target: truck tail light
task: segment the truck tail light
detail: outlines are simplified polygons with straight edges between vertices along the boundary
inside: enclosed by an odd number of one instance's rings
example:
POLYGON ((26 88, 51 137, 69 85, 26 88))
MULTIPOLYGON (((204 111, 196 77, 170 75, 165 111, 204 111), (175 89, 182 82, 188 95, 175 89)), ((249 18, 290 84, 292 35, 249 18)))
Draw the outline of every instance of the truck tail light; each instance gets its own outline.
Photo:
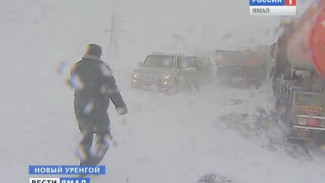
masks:
POLYGON ((321 120, 312 118, 309 118, 307 121, 307 126, 316 127, 321 127, 321 120))

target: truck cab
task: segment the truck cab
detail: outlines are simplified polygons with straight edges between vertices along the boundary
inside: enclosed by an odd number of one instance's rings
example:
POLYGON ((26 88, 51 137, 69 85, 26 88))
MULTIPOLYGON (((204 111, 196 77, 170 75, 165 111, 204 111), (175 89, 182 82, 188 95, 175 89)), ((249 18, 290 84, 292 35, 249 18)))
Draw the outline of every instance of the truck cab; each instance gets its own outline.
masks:
POLYGON ((249 85, 253 85, 259 88, 266 75, 266 62, 261 55, 257 52, 253 50, 217 50, 216 53, 215 63, 217 68, 216 73, 216 77, 218 80, 225 81, 228 83, 231 82, 244 83, 249 85))

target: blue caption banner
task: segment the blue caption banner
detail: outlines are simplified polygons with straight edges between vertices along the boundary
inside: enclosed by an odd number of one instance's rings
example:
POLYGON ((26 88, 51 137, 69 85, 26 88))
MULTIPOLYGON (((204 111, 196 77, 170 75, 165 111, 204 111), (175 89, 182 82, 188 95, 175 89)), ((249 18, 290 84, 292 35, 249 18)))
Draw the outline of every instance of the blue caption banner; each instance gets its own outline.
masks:
POLYGON ((90 183, 90 178, 60 178, 60 183, 90 183))
POLYGON ((30 165, 29 168, 29 174, 38 175, 51 175, 56 174, 54 175, 63 174, 85 174, 96 175, 105 174, 106 172, 105 166, 104 165, 92 166, 74 166, 76 165, 70 166, 65 165, 59 166, 61 165, 56 166, 40 165, 30 165))
POLYGON ((250 6, 285 6, 285 0, 250 0, 250 6))

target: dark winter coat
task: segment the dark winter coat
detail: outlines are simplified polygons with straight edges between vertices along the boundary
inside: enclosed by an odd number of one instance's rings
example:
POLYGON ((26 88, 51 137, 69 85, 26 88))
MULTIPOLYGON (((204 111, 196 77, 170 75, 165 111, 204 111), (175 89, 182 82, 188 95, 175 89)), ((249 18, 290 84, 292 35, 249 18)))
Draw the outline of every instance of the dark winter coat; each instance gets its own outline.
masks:
POLYGON ((111 99, 116 108, 121 108, 125 106, 125 104, 116 85, 115 80, 113 76, 110 68, 98 57, 91 55, 85 55, 82 60, 75 64, 71 74, 70 85, 75 88, 75 102, 74 100, 75 113, 78 121, 79 127, 82 131, 90 127, 97 126, 97 128, 101 128, 109 125, 109 119, 107 114, 107 110, 111 99))

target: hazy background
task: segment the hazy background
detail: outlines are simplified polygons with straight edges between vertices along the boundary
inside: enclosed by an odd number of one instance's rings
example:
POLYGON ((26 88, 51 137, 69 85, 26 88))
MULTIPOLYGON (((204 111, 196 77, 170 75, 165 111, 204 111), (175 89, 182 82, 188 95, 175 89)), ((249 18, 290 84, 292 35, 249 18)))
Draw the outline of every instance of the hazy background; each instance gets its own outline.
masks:
MULTIPOLYGON (((130 114, 123 119, 113 114, 114 134, 122 139, 121 148, 112 153, 111 159, 105 159, 113 166, 110 180, 117 182, 124 179, 130 174, 137 178, 138 182, 144 182, 148 177, 143 176, 150 170, 154 170, 156 176, 147 180, 154 180, 161 175, 162 180, 175 176, 176 172, 158 173, 176 166, 168 163, 186 157, 178 164, 180 180, 188 174, 196 177, 212 167, 229 174, 237 167, 232 174, 249 183, 256 171, 261 171, 260 181, 279 182, 284 175, 283 182, 297 180, 310 180, 309 174, 303 177, 303 169, 299 168, 301 162, 287 158, 286 154, 274 154, 256 147, 255 141, 247 143, 234 133, 216 133, 209 122, 218 120, 221 113, 233 112, 233 106, 224 107, 225 103, 235 96, 252 102, 240 107, 236 111, 254 112, 255 102, 260 102, 262 106, 271 105, 270 93, 265 92, 258 97, 250 91, 222 90, 211 88, 196 94, 183 94, 169 97, 131 90, 129 84, 129 76, 139 61, 143 61, 147 55, 153 52, 161 52, 194 54, 219 49, 232 49, 252 47, 258 44, 271 45, 276 39, 276 28, 283 17, 249 16, 249 0, 122 0, 118 1, 94 0, 0 0, 0 46, 1 64, 0 71, 1 93, 1 119, 0 138, 4 140, 0 155, 5 161, 0 165, 0 182, 10 182, 12 177, 18 178, 17 182, 28 181, 27 168, 29 164, 78 164, 77 158, 73 157, 79 134, 73 112, 73 92, 64 83, 69 74, 69 67, 81 58, 88 43, 96 43, 103 46, 104 60, 112 67, 121 91, 130 109, 130 114), (111 19, 112 15, 116 18, 114 56, 109 59, 107 52, 109 41, 111 19), (161 119, 158 127, 164 131, 153 132, 149 129, 157 127, 150 122, 161 119), (173 152, 167 148, 181 148, 171 161, 167 155, 173 156, 173 152), (282 158, 288 161, 284 170, 274 168, 283 164, 282 158), (202 125, 204 129, 200 131, 201 124, 196 123, 201 115, 205 116, 202 125), (231 147, 237 140, 243 153, 231 147), (167 153, 166 158, 155 157, 155 149, 161 149, 159 155, 163 156, 167 153), (170 103, 173 103, 174 114, 175 118, 170 116, 170 103), (211 157, 219 166, 212 165, 204 166, 211 161, 211 157), (183 116, 176 111, 180 109, 191 116, 183 116), (222 139, 230 134, 230 145, 222 139), (223 158, 219 159, 214 155, 221 150, 223 158), (217 139, 205 144, 196 139, 206 140, 217 139), (172 144, 166 148, 160 146, 155 140, 163 144, 172 144), (190 125, 189 131, 182 126, 188 121, 190 125), (174 130, 170 138, 164 139, 170 130, 174 130), (149 145, 143 144, 138 148, 137 143, 147 141, 149 145), (183 138, 177 141, 178 137, 181 131, 183 138), (245 156, 251 152, 255 156, 245 156), (24 172, 20 178, 17 173, 24 172), (264 158, 264 153, 271 156, 264 158), (148 139, 151 135, 157 138, 148 139), (205 149, 207 144, 212 146, 205 149), (240 173, 243 168, 246 172, 240 173), (196 137, 192 138, 194 131, 196 137), (188 163, 191 159, 195 162, 188 163), (189 170, 182 166, 190 167, 189 170), (232 152, 236 152, 234 158, 232 152)), ((311 174, 322 177, 321 162, 315 165, 307 163, 311 174)), ((298 14, 312 1, 297 1, 298 14)))
MULTIPOLYGON (((194 54, 198 52, 204 52, 222 48, 233 49, 250 47, 260 44, 269 45, 275 41, 276 35, 276 28, 282 17, 268 16, 249 16, 249 0, 166 0, 162 1, 154 0, 123 0, 119 1, 97 0, 32 0, 28 1, 18 0, 1 0, 0 14, 1 58, 0 79, 3 87, 4 105, 0 107, 9 121, 14 120, 13 115, 17 118, 17 108, 24 106, 21 111, 28 115, 31 108, 29 103, 24 101, 32 98, 34 102, 42 99, 42 95, 58 89, 51 83, 56 81, 58 85, 62 84, 62 79, 68 75, 67 68, 80 59, 84 52, 85 46, 89 43, 96 43, 103 46, 105 61, 110 64, 113 69, 117 70, 121 69, 129 72, 151 52, 162 52, 194 54), (113 59, 107 57, 107 53, 110 35, 111 16, 115 16, 115 43, 113 47, 114 55, 113 59), (65 76, 59 80, 57 69, 63 62, 67 66, 60 74, 65 76), (38 97, 34 98, 34 92, 41 93, 38 97), (43 86, 45 82, 49 86, 43 86)), ((298 14, 312 1, 297 1, 298 14)))

